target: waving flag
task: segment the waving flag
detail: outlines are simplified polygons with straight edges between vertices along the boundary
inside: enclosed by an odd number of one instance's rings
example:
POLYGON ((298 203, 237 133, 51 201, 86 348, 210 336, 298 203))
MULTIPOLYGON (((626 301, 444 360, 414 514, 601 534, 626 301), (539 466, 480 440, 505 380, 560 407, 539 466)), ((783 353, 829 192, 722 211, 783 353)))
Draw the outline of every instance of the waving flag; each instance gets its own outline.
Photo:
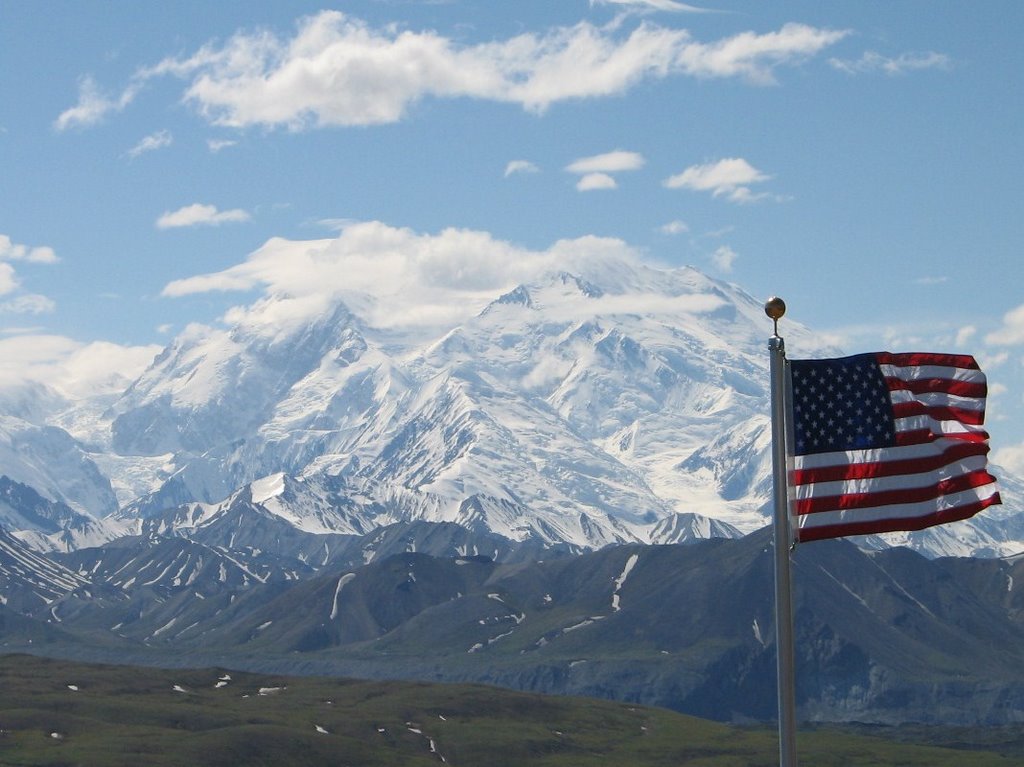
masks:
POLYGON ((881 352, 834 359, 790 360, 792 465, 790 474, 790 494, 799 542, 851 535, 918 529, 963 519, 1000 502, 995 479, 987 470, 988 434, 983 428, 987 382, 972 356, 928 353, 895 354, 881 352))

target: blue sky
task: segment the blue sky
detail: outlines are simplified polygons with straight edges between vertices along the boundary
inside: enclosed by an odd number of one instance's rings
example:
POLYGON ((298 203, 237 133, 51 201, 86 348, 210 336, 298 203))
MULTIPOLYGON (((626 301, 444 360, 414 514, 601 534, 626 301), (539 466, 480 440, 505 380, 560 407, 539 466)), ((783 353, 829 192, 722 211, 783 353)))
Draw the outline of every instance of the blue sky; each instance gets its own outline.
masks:
POLYGON ((1021 287, 1024 56, 1018 43, 1024 8, 1020 2, 773 2, 750 0, 688 4, 671 0, 353 0, 346 2, 0 2, 0 383, 27 376, 87 384, 109 368, 130 373, 190 322, 214 323, 230 308, 259 294, 261 286, 237 271, 270 238, 304 241, 334 237, 353 222, 374 222, 443 244, 451 231, 478 233, 494 251, 544 252, 560 240, 613 237, 656 264, 694 266, 761 296, 784 295, 793 318, 830 335, 849 353, 878 349, 962 351, 978 355, 991 379, 990 430, 1001 461, 1024 470, 1024 291, 1021 287))

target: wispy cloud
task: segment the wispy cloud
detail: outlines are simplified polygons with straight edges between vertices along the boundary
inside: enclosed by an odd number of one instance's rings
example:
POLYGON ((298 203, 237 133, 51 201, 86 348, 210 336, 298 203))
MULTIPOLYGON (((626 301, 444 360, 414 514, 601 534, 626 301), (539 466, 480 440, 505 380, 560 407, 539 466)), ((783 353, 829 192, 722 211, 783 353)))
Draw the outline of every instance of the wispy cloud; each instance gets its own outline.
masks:
MULTIPOLYGON (((373 326, 415 328, 427 333, 474 316, 502 292, 518 285, 566 271, 590 280, 610 269, 645 269, 640 252, 618 239, 589 236, 557 242, 545 250, 532 250, 496 238, 487 232, 448 228, 436 234, 423 234, 373 221, 351 225, 333 239, 294 242, 275 237, 242 262, 223 271, 170 282, 163 290, 163 296, 173 297, 213 291, 261 289, 274 300, 262 300, 230 310, 222 319, 229 325, 241 324, 258 332, 280 333, 282 328, 306 322, 311 314, 323 312, 337 296, 354 308, 373 326)), ((635 312, 638 305, 652 311, 703 313, 720 308, 723 299, 709 292, 680 297, 673 290, 665 293, 638 287, 589 299, 584 309, 596 316, 635 312)), ((581 307, 574 306, 564 317, 578 320, 581 307)))
MULTIPOLYGON (((267 294, 292 296, 291 309, 279 308, 300 315, 305 311, 321 310, 334 296, 355 302, 371 323, 386 327, 419 325, 456 321, 481 311, 499 292, 558 271, 568 271, 586 277, 613 264, 641 264, 640 254, 621 240, 592 236, 560 241, 545 250, 532 250, 496 238, 486 232, 449 228, 435 234, 423 234, 373 221, 348 225, 336 238, 308 241, 271 240, 241 263, 222 271, 175 281, 166 285, 161 295, 175 297, 213 291, 237 291, 263 288, 267 294)), ((246 317, 263 316, 264 309, 256 305, 244 310, 246 317)), ((635 300, 625 301, 635 308, 635 300)))
MULTIPOLYGON (((391 26, 378 28, 337 11, 325 11, 302 20, 294 37, 283 39, 268 31, 239 32, 222 45, 207 45, 189 57, 169 58, 136 74, 137 84, 165 74, 189 80, 184 99, 215 124, 237 127, 257 125, 301 130, 312 127, 386 124, 404 119, 411 106, 423 98, 470 98, 512 103, 539 113, 562 101, 619 95, 643 81, 676 76, 741 79, 756 85, 774 84, 778 67, 798 65, 844 37, 848 32, 792 23, 765 34, 746 32, 707 43, 695 41, 687 30, 642 23, 628 31, 620 20, 603 28, 586 22, 477 45, 465 45, 432 31, 413 31, 391 26)), ((129 92, 118 101, 102 98, 92 84, 80 100, 81 115, 73 118, 70 110, 58 120, 62 124, 101 115, 130 101, 129 92)), ((681 10, 685 4, 649 0, 645 5, 681 10)))
POLYGON ((674 220, 659 227, 659 231, 664 234, 673 236, 689 232, 690 230, 689 225, 680 220, 674 220))
POLYGON ((504 174, 506 178, 512 175, 519 174, 529 174, 539 172, 539 167, 533 162, 526 160, 514 160, 509 162, 506 166, 504 174))
POLYGON ((157 228, 164 229, 196 226, 201 225, 218 225, 231 222, 243 222, 250 219, 250 214, 244 210, 238 209, 220 211, 213 205, 195 203, 171 212, 165 212, 158 219, 156 223, 157 228))
POLYGON ((608 173, 641 169, 645 163, 645 159, 640 153, 622 150, 615 150, 610 152, 593 156, 577 159, 565 168, 568 172, 585 174, 590 173, 608 173))
POLYGON ((763 198, 765 194, 756 194, 750 190, 750 185, 763 182, 772 178, 753 166, 743 158, 728 158, 701 165, 690 166, 681 173, 671 176, 662 183, 670 189, 688 189, 696 191, 710 191, 714 197, 724 196, 731 201, 739 203, 751 202, 763 198))
POLYGON ((0 235, 0 261, 16 260, 37 263, 55 263, 59 261, 52 247, 42 246, 31 247, 15 243, 6 235, 0 235))
POLYGON ((359 223, 359 219, 347 218, 324 218, 314 222, 316 226, 322 227, 335 232, 339 232, 349 227, 359 223))
POLYGON ((576 185, 578 191, 608 190, 616 189, 618 185, 611 173, 630 171, 642 168, 646 161, 640 153, 624 150, 615 150, 610 152, 578 159, 568 165, 565 170, 572 173, 582 174, 576 185))
POLYGON ((611 176, 605 173, 594 172, 586 174, 580 178, 576 185, 577 190, 582 191, 609 190, 616 189, 618 185, 615 179, 611 176))
POLYGON ((738 255, 733 249, 728 246, 722 245, 711 256, 711 261, 714 266, 721 271, 728 273, 732 271, 734 263, 738 255))
POLYGON ((914 280, 914 284, 926 286, 941 284, 948 282, 948 277, 944 276, 922 276, 914 280))
POLYGON ((223 149, 237 145, 238 141, 227 139, 209 139, 207 142, 208 149, 213 153, 217 153, 223 149))
POLYGON ((848 30, 821 29, 802 24, 787 23, 779 31, 762 34, 746 32, 708 44, 691 43, 681 52, 680 59, 687 74, 707 78, 737 77, 757 85, 772 85, 776 83, 775 70, 782 65, 797 65, 847 36, 848 30))
POLYGON ((1002 325, 996 330, 986 335, 985 339, 986 343, 996 346, 1015 346, 1024 344, 1024 303, 1006 313, 1002 319, 1002 325))
POLYGON ((14 267, 7 263, 0 263, 0 295, 6 295, 15 291, 20 287, 20 283, 18 279, 14 267))
POLYGON ((117 96, 111 96, 101 92, 93 77, 87 76, 79 81, 79 98, 77 104, 61 113, 55 121, 54 126, 56 130, 61 131, 77 126, 86 127, 100 122, 107 114, 124 110, 134 99, 140 89, 139 83, 134 82, 117 96))
POLYGON ((994 464, 1011 471, 1018 476, 1024 476, 1024 444, 1017 444, 1001 448, 994 451, 991 457, 994 464))
POLYGON ((45 296, 37 294, 24 294, 0 303, 0 313, 25 314, 35 315, 53 312, 56 308, 56 303, 51 299, 45 296))
POLYGON ((983 369, 989 371, 999 368, 1012 359, 1016 359, 1006 347, 1014 345, 1024 345, 1024 307, 1019 307, 1019 317, 1004 318, 1004 326, 1000 331, 1011 331, 1006 335, 989 333, 980 338, 982 332, 977 325, 957 323, 953 314, 944 319, 922 316, 918 318, 908 317, 897 322, 867 322, 836 327, 821 332, 843 353, 852 353, 857 350, 886 349, 894 351, 920 349, 957 350, 974 355, 983 369))
POLYGON ((867 51, 857 60, 846 60, 835 58, 829 59, 830 65, 837 69, 852 74, 875 73, 880 72, 889 75, 899 75, 914 71, 933 69, 947 70, 951 68, 952 62, 947 55, 935 52, 911 53, 905 53, 895 58, 889 57, 874 51, 867 51))
POLYGON ((975 336, 977 332, 977 328, 972 325, 967 325, 959 329, 956 334, 955 339, 956 346, 959 348, 965 347, 975 336))
POLYGON ((144 153, 156 150, 170 146, 173 142, 173 137, 169 130, 161 130, 145 137, 141 140, 126 153, 133 158, 137 157, 144 153))
POLYGON ((22 314, 39 314, 53 311, 56 305, 50 298, 36 294, 11 295, 21 290, 21 282, 11 261, 21 261, 40 264, 53 264, 60 261, 50 246, 38 246, 32 247, 15 243, 6 235, 0 235, 0 296, 13 296, 0 304, 0 312, 22 314))
POLYGON ((33 332, 0 340, 0 386, 36 381, 52 386, 69 396, 84 396, 106 391, 122 391, 126 383, 141 374, 160 350, 159 346, 123 346, 108 342, 82 343, 66 337, 33 332))
POLYGON ((647 10, 694 13, 707 13, 715 11, 698 7, 675 0, 590 0, 590 5, 615 5, 647 10))

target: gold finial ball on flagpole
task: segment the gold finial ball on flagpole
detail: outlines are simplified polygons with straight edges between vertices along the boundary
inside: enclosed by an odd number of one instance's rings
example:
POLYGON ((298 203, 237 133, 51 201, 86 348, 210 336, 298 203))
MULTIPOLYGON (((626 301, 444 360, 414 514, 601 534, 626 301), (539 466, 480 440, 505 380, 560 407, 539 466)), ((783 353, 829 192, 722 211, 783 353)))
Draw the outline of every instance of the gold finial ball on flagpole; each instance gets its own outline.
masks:
POLYGON ((786 303, 780 298, 774 295, 766 301, 764 308, 766 315, 773 320, 777 322, 786 313, 786 303))

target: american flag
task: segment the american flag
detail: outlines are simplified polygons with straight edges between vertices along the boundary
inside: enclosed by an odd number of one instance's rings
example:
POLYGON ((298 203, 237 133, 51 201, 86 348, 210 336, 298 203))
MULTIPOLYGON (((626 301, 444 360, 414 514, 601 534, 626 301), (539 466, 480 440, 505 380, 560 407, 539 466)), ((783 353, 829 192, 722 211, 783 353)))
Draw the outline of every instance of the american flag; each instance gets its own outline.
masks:
POLYGON ((790 474, 790 495, 799 542, 851 535, 918 529, 963 519, 1000 502, 995 479, 987 470, 988 434, 983 428, 987 385, 985 376, 972 356, 928 353, 895 354, 880 352, 833 359, 790 360, 792 465, 790 474))

